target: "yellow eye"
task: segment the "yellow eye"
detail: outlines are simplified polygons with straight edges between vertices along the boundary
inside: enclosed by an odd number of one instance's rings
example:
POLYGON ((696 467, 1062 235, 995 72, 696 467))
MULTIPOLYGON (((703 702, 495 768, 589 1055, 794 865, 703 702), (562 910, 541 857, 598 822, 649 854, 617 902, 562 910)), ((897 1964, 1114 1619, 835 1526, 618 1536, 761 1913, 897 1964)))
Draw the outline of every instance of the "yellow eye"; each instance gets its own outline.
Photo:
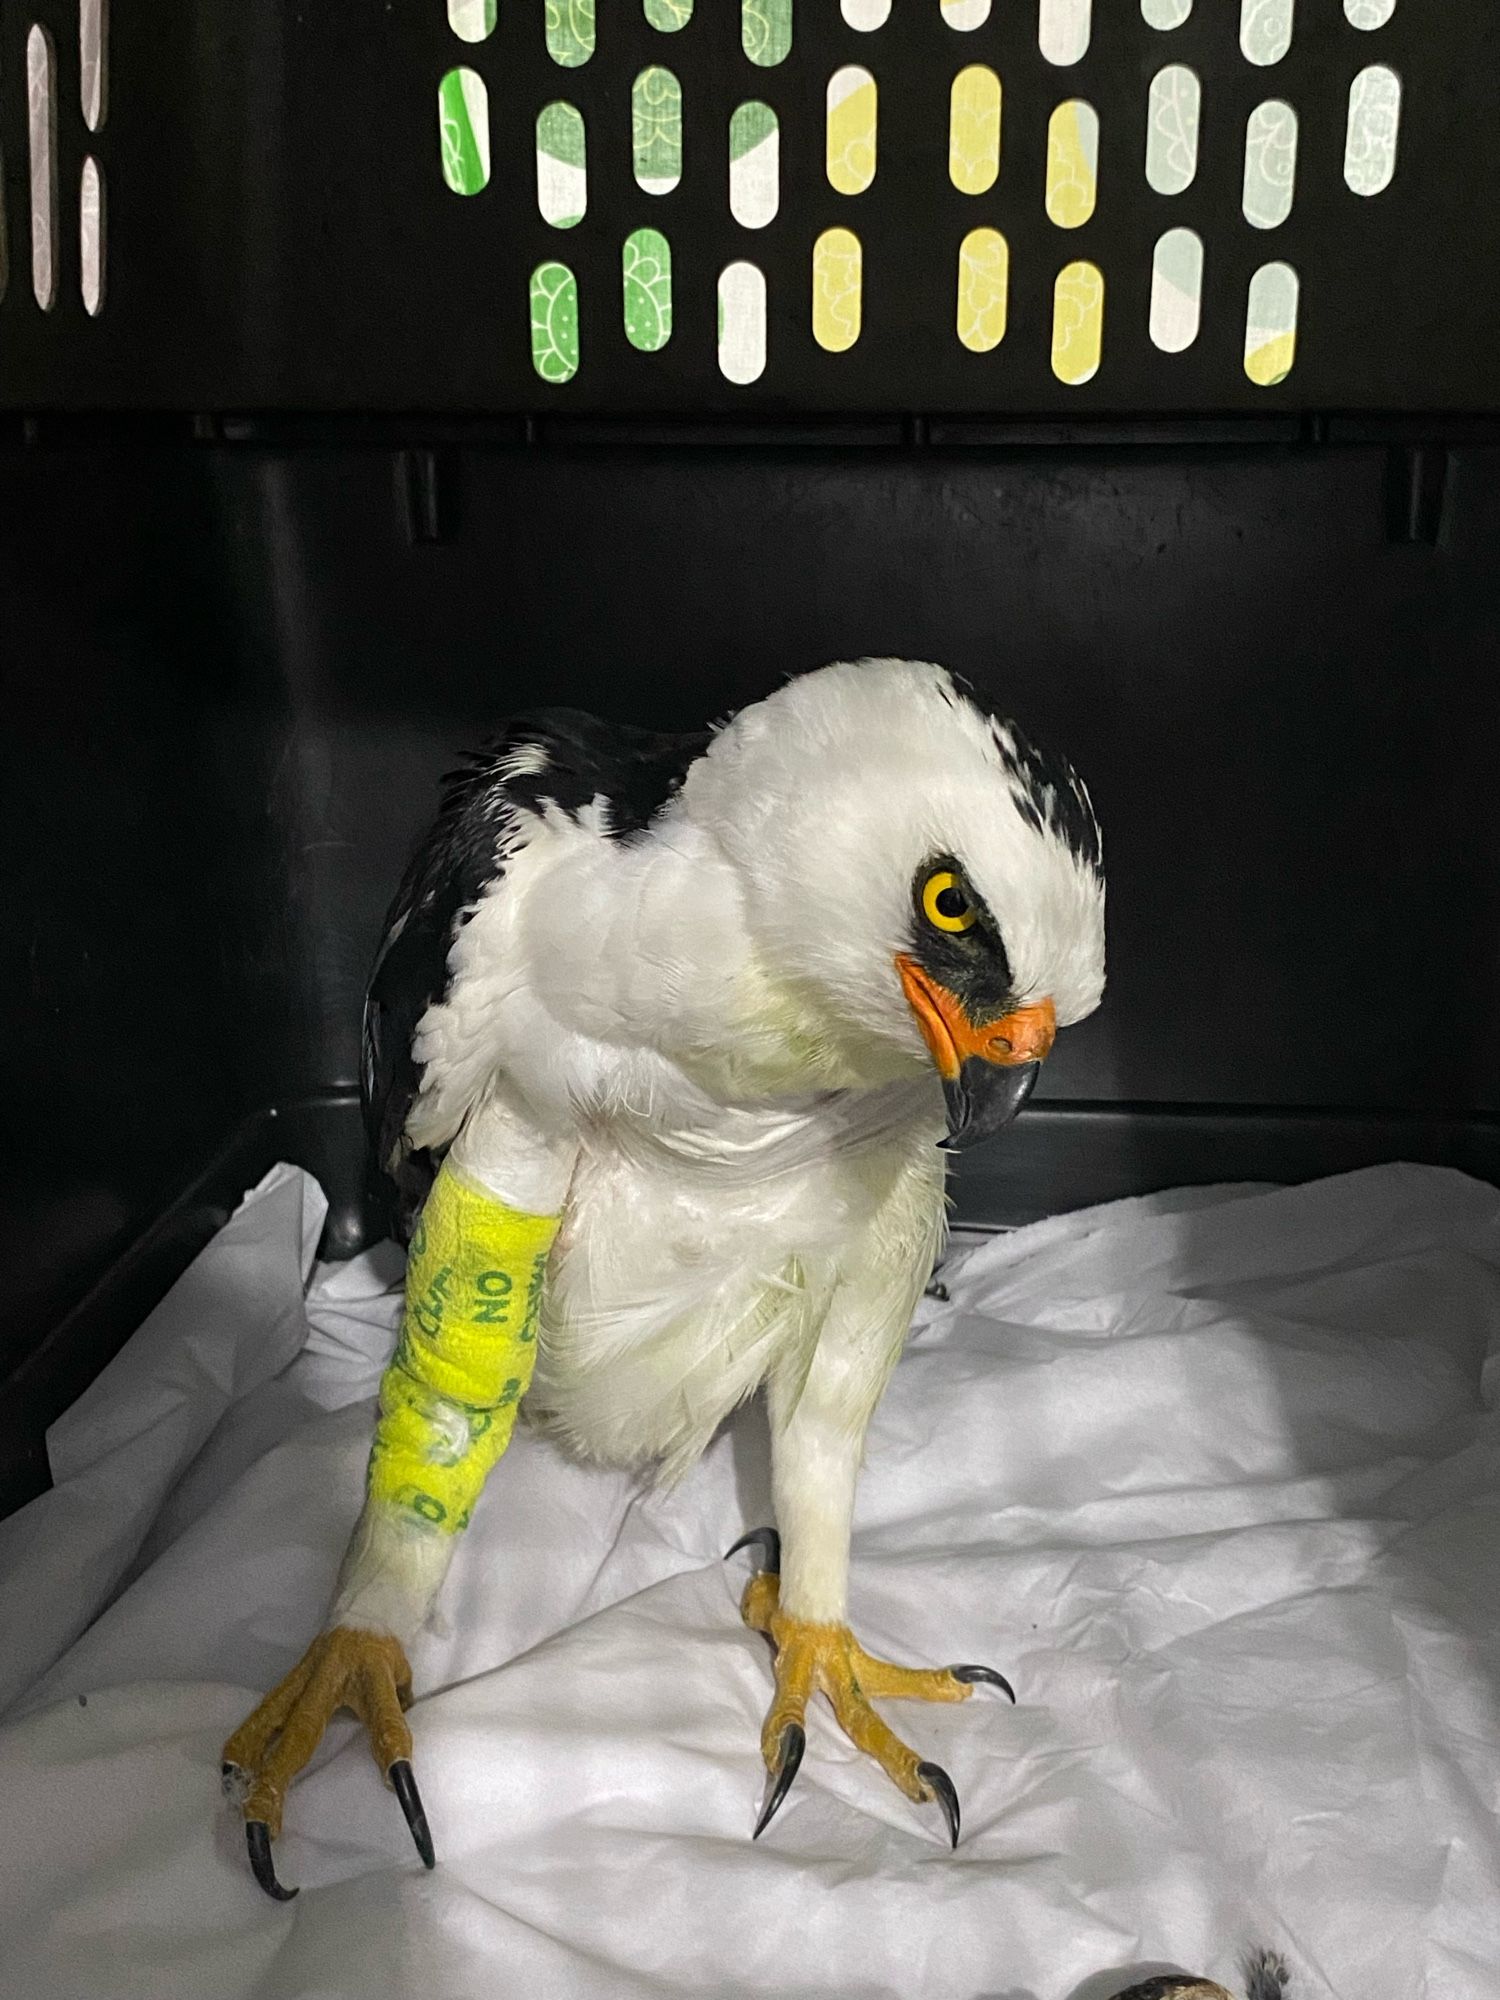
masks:
POLYGON ((955 873, 950 870, 939 870, 929 876, 923 886, 921 900, 924 915, 935 928, 950 934, 962 933, 971 929, 977 920, 976 912, 955 873))

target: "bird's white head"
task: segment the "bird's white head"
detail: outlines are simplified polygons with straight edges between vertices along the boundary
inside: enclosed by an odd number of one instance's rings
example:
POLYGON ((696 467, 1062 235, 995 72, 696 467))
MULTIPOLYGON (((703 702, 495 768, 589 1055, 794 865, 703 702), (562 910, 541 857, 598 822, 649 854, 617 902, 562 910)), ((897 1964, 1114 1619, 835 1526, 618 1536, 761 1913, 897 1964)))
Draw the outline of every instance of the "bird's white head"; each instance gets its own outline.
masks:
POLYGON ((1057 1029, 1080 1020, 1098 1006, 1104 986, 1104 886, 1099 829, 1085 789, 1066 762, 1039 752, 1015 725, 986 713, 941 666, 869 659, 807 673, 734 717, 688 774, 677 808, 710 835, 735 868, 756 959, 806 1037, 820 1041, 873 1081, 934 1063, 948 1092, 951 1137, 956 1144, 983 1137, 1019 1110, 1057 1029))

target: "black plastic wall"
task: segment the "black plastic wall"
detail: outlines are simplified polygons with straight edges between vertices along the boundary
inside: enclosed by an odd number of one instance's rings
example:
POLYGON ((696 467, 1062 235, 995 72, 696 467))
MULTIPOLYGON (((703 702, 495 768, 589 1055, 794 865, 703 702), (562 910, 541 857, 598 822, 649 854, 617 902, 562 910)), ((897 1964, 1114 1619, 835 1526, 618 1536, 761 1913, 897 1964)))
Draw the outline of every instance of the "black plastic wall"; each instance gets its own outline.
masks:
POLYGON ((1170 34, 1151 28, 1136 0, 1097 5, 1080 61, 1055 67, 1039 49, 1037 5, 996 4, 974 33, 955 33, 934 0, 909 0, 873 35, 849 28, 833 0, 796 0, 791 53, 772 68, 748 60, 734 0, 700 4, 680 33, 657 33, 635 0, 598 8, 598 48, 582 67, 560 67, 546 52, 544 0, 501 4, 495 34, 476 46, 451 33, 442 1, 362 6, 171 0, 111 9, 109 118, 91 135, 79 111, 77 0, 32 0, 0 11, 0 138, 7 155, 14 279, 0 302, 0 409, 675 412, 759 417, 792 411, 1044 414, 1494 410, 1500 216, 1490 149, 1500 21, 1492 0, 1400 5, 1377 33, 1360 32, 1336 0, 1301 0, 1287 52, 1269 67, 1242 54, 1239 6, 1202 3, 1170 34), (51 29, 58 59, 59 288, 52 312, 35 310, 25 268, 26 37, 35 19, 51 29), (1403 82, 1397 168, 1382 194, 1361 198, 1342 171, 1351 83, 1373 64, 1391 66, 1403 82), (973 63, 994 68, 1005 94, 998 180, 978 198, 950 184, 948 111, 954 76, 973 63), (862 195, 837 194, 824 167, 828 79, 843 65, 867 65, 879 88, 878 172, 862 195), (457 64, 473 66, 489 88, 492 176, 482 193, 451 194, 439 169, 437 84, 457 64), (1168 198, 1143 173, 1150 82, 1169 63, 1194 69, 1203 106, 1192 185, 1168 198), (1075 95, 1099 112, 1098 202, 1080 228, 1056 228, 1044 209, 1048 118, 1075 95), (1202 331, 1183 353, 1163 353, 1147 335, 1153 246, 1171 227, 1191 227, 1204 242, 1202 331), (780 119, 781 203, 766 228, 741 229, 729 210, 728 124, 744 100, 766 101, 780 119), (588 127, 588 205, 576 228, 549 229, 536 209, 536 116, 558 98, 574 104, 588 127), (968 353, 955 332, 959 243, 975 226, 1001 230, 1010 244, 1008 330, 994 352, 968 353), (669 65, 682 86, 683 173, 671 192, 645 194, 632 176, 632 82, 646 65, 669 65), (1106 280, 1103 356, 1092 380, 1064 389, 1049 364, 1055 278, 1073 259, 1092 261, 1106 280), (1270 260, 1289 262, 1301 286, 1296 362, 1284 381, 1257 387, 1242 366, 1251 273, 1270 260), (1255 227, 1242 212, 1247 123, 1268 98, 1298 112, 1295 202, 1278 228, 1255 227), (862 331, 848 352, 823 352, 812 335, 813 243, 830 226, 857 231, 864 248, 862 331), (674 272, 673 336, 660 352, 638 353, 626 339, 621 299, 621 244, 642 226, 669 238, 674 272), (752 258, 767 277, 768 364, 752 386, 726 382, 715 357, 718 274, 752 258), (578 278, 581 362, 567 384, 541 382, 533 366, 528 282, 535 266, 562 258, 578 278), (76 215, 83 157, 100 160, 109 215, 106 305, 93 321, 81 306, 76 215))
MULTIPOLYGON (((1066 1037, 1046 1079, 1055 1099, 1412 1114, 1430 1122, 1412 1150, 1456 1158, 1446 1133, 1500 1111, 1500 836, 1492 765, 1500 730, 1500 451, 1460 449, 1428 479, 1435 544, 1404 538, 1412 464, 1384 448, 1003 451, 442 447, 432 454, 338 444, 120 443, 0 451, 0 651, 5 683, 1 1082, 8 1131, 0 1260, 8 1302, 0 1374, 21 1360, 247 1116, 353 1080, 361 985, 384 905, 450 756, 516 707, 558 700, 669 728, 724 714, 793 671, 870 651, 936 657, 963 672, 1073 754, 1096 792, 1110 867, 1111 986, 1101 1014, 1066 1037)), ((1139 1147, 1119 1119, 1052 1129, 999 1167, 1008 1215, 1180 1177, 1332 1167, 1405 1145, 1369 1123, 1325 1121, 1235 1151, 1223 1123, 1158 1124, 1139 1147)))
MULTIPOLYGON (((282 873, 266 835, 275 811, 272 777, 258 745, 275 691, 234 658, 223 637, 233 615, 216 535, 194 532, 214 515, 208 461, 105 454, 75 457, 37 453, 0 458, 0 660, 4 669, 3 1030, 5 1331, 0 1336, 0 1368, 30 1347, 54 1315, 180 1186, 243 1106, 271 1088, 264 1035, 245 1031, 251 990, 282 873)), ((287 1006, 284 950, 276 1008, 287 1006)))

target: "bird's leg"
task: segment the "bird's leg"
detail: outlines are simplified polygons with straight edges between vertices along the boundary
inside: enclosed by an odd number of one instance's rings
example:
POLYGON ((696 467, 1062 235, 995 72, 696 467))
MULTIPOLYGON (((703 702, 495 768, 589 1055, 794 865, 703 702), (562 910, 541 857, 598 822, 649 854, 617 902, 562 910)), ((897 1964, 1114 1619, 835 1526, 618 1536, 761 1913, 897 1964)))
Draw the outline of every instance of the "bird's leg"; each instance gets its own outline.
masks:
POLYGON ((828 1697, 841 1728, 915 1803, 939 1802, 954 1846, 960 1829, 957 1793, 947 1773, 904 1742, 872 1707, 874 1697, 953 1702, 968 1699, 976 1683, 988 1681, 1015 1699, 1007 1681, 991 1668, 962 1666, 935 1669, 902 1667, 865 1652, 846 1623, 848 1552, 863 1425, 851 1432, 848 1420, 851 1378, 825 1333, 808 1378, 789 1412, 772 1384, 773 1486, 781 1532, 757 1530, 738 1544, 759 1543, 765 1561, 746 1587, 741 1606, 745 1623, 767 1635, 775 1649, 776 1692, 762 1730, 761 1748, 772 1783, 755 1835, 761 1833, 784 1799, 805 1748, 805 1714, 809 1697, 820 1691, 828 1697))
MULTIPOLYGON (((270 1845, 279 1834, 286 1791, 315 1750, 333 1713, 348 1706, 360 1717, 426 1867, 434 1866, 433 1844, 411 1766, 412 1737, 403 1714, 412 1696, 405 1644, 420 1631, 448 1566, 455 1537, 466 1524, 490 1470, 507 1445, 534 1363, 541 1289, 558 1215, 514 1208, 457 1158, 457 1147, 437 1176, 410 1246, 401 1334, 381 1382, 379 1414, 367 1474, 365 1503, 344 1561, 329 1624, 291 1673, 259 1705, 223 1747, 224 1784, 241 1803, 251 1866, 263 1890, 282 1901, 293 1895, 277 1881, 270 1845)), ((533 1144, 531 1157, 552 1172, 551 1156, 533 1144)), ((504 1141, 513 1129, 499 1122, 489 1136, 504 1141)))

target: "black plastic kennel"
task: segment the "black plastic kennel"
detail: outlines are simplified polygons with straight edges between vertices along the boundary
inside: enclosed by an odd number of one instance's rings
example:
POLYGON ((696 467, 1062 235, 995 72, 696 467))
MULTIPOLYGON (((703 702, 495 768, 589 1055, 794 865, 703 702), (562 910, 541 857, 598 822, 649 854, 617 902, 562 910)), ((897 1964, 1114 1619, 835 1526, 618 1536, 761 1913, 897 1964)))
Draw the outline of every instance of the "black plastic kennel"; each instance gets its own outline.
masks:
POLYGON ((371 1229, 354 1087, 360 992, 386 899, 451 755, 514 709, 555 701, 661 727, 695 727, 821 661, 876 653, 942 659, 1068 749, 1089 777, 1107 834, 1112 888, 1110 997, 1048 1076, 1045 1101, 963 1181, 964 1212, 996 1222, 1195 1179, 1292 1179, 1399 1156, 1500 1176, 1494 658, 1500 629, 1500 434, 1494 427, 1500 225, 1486 153, 1500 21, 1476 0, 1433 14, 1408 0, 1099 0, 643 0, 455 0, 416 8, 38 5, 0 12, 0 464, 6 811, 5 1497, 14 1504, 45 1483, 42 1429, 105 1363, 249 1181, 277 1156, 314 1166, 333 1193, 330 1245, 352 1251, 371 1229))
MULTIPOLYGON (((1228 1980, 1240 1946, 1264 1946, 1250 2000, 1339 1994, 1484 1996, 1493 1986, 1493 1409, 1500 1018, 1500 284, 1494 139, 1500 10, 1480 0, 404 0, 0 0, 0 650, 4 824, 0 1396, 0 1786, 19 1836, 0 1860, 0 1988, 8 1995, 471 1993, 489 1977, 536 1994, 898 1992, 1011 2000, 1152 2000, 1169 1955, 1228 1980), (361 1002, 388 901, 455 759, 517 711, 563 705, 669 732, 702 728, 819 664, 875 656, 942 662, 1078 765, 1102 820, 1110 886, 1105 1005, 1065 1036, 1023 1118, 954 1173, 958 1217, 994 1232, 960 1252, 881 1408, 853 1532, 853 1610, 932 1672, 849 1652, 853 1696, 937 1682, 973 1708, 921 1711, 899 1790, 819 1723, 766 1779, 769 1675, 745 1577, 777 1564, 785 1478, 747 1417, 708 1424, 696 1513, 527 1438, 456 1560, 453 1627, 414 1639, 416 1853, 360 1741, 338 1723, 280 1813, 218 1798, 219 1745, 307 1647, 360 1501, 375 1392, 400 1324, 402 1282, 359 1113, 361 1002), (240 1265, 241 1198, 280 1161, 310 1170, 329 1197, 318 1274, 296 1174, 256 1211, 282 1262, 240 1265), (807 1770, 764 1844, 751 1794, 799 1769, 807 1770), (1171 1189, 1101 1223, 1073 1211, 1171 1189)), ((821 1546, 851 1550, 836 1480, 821 1546)), ((520 1375, 474 1414, 473 1452, 520 1375)))

